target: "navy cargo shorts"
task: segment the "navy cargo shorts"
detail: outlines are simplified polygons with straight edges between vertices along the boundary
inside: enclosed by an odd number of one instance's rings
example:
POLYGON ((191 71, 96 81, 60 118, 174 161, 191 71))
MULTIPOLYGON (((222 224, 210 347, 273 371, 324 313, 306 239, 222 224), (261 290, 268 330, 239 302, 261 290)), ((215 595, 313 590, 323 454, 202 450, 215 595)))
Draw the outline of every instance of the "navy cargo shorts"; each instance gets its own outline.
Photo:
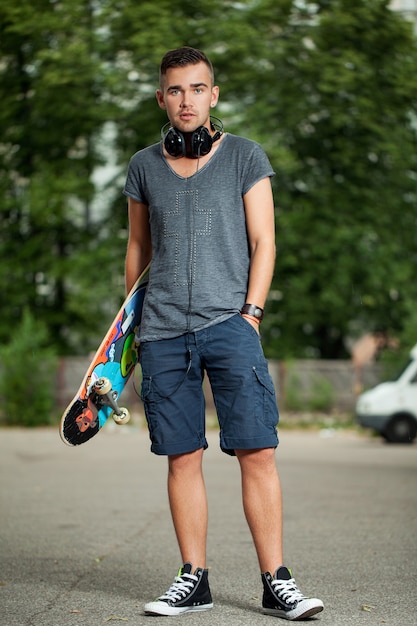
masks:
POLYGON ((153 452, 160 455, 177 455, 208 447, 205 432, 205 400, 202 387, 203 378, 206 372, 210 382, 220 427, 220 447, 225 452, 234 456, 236 449, 258 449, 278 446, 277 427, 279 416, 274 387, 258 334, 248 321, 238 314, 226 320, 205 329, 174 338, 142 343, 140 357, 142 372, 141 396, 144 403, 153 452))

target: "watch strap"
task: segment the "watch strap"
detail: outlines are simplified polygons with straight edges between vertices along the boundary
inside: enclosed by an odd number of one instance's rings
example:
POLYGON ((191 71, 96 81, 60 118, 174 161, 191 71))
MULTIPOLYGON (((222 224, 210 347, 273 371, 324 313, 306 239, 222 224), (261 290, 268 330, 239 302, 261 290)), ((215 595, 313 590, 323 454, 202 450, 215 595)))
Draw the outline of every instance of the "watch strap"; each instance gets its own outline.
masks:
POLYGON ((240 312, 247 315, 255 318, 261 322, 264 316, 264 310, 260 307, 257 306, 253 304, 246 303, 242 308, 240 312))

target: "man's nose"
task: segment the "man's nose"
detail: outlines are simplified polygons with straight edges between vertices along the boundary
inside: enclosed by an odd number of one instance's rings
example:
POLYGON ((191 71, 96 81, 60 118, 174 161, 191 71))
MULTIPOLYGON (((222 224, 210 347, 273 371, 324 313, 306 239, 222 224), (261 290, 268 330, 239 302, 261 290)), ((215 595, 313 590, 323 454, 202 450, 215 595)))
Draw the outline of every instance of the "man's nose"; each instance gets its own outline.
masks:
POLYGON ((191 100, 189 92, 185 91, 184 91, 182 95, 181 102, 181 106, 184 108, 186 108, 190 106, 191 102, 191 100))

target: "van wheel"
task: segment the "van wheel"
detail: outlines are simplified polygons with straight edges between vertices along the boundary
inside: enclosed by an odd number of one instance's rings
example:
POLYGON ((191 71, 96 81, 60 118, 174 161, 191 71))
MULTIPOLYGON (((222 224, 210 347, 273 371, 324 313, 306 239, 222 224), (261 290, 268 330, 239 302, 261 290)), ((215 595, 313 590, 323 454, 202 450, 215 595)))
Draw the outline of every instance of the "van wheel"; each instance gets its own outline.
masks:
POLYGON ((412 443, 417 435, 417 423, 414 418, 407 414, 399 414, 392 417, 388 423, 382 434, 386 441, 392 443, 412 443))

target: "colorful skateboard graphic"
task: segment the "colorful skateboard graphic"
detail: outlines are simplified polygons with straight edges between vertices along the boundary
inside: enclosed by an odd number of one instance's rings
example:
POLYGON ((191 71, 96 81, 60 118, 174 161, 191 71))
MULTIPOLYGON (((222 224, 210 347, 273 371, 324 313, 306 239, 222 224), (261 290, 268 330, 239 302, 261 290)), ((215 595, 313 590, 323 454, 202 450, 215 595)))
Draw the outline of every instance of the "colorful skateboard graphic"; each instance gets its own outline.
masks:
POLYGON ((125 424, 129 419, 129 414, 127 410, 118 406, 118 400, 137 363, 139 345, 135 338, 140 325, 143 303, 148 280, 148 267, 139 278, 124 302, 96 353, 88 369, 81 385, 76 395, 65 411, 61 419, 60 434, 63 442, 71 446, 77 446, 87 441, 96 434, 111 415, 117 424, 125 424))

